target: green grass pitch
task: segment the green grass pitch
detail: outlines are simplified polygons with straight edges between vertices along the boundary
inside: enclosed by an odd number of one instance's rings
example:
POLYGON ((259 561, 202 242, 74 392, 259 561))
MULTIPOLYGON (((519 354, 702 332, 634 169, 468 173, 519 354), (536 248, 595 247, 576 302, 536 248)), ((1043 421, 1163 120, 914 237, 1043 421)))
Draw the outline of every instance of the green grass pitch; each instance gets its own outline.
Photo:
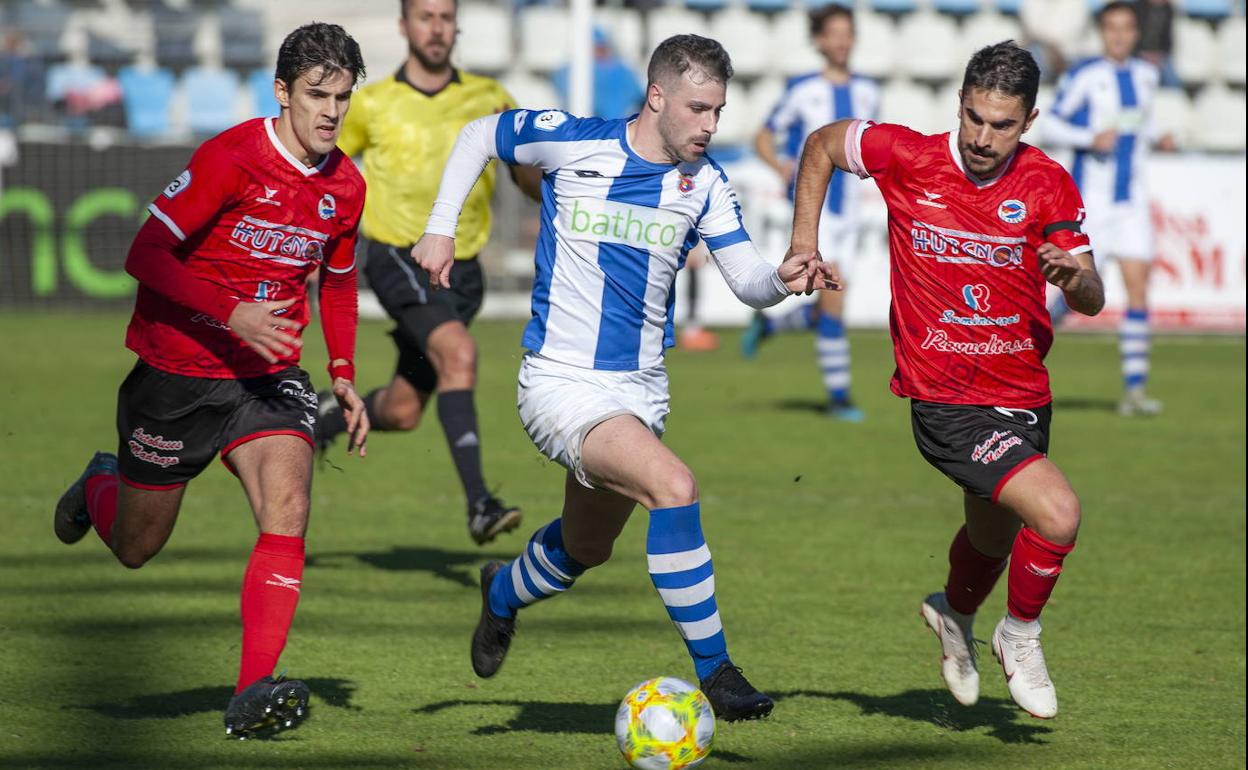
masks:
MULTIPOLYGON (((982 651, 983 695, 975 708, 960 708, 942 688, 937 642, 917 617, 919 601, 944 583, 947 545, 960 520, 960 494, 913 449, 906 404, 886 392, 892 357, 885 333, 853 334, 856 394, 869 419, 861 425, 830 424, 818 412, 820 390, 809 336, 778 338, 753 363, 740 361, 731 332, 718 353, 670 355, 673 403, 667 440, 697 474, 730 652, 754 683, 779 698, 773 718, 759 723, 721 726, 707 768, 1068 768, 1243 767, 1245 754, 1245 340, 1157 340, 1152 390, 1167 403, 1161 418, 1126 422, 1111 412, 1119 385, 1117 345, 1110 337, 1061 336, 1050 359, 1056 396, 1052 454, 1081 494, 1086 518, 1079 542, 1045 616, 1045 647, 1062 705, 1058 719, 1040 722, 1015 709, 987 648, 982 651)), ((124 314, 0 314, 5 346, 0 415, 0 768, 377 768, 585 770, 623 768, 611 734, 615 705, 634 683, 659 674, 692 678, 691 665, 645 573, 645 512, 633 517, 609 564, 590 572, 568 594, 524 612, 510 658, 493 681, 473 677, 467 646, 479 609, 477 567, 488 558, 514 556, 531 531, 558 514, 563 473, 533 450, 514 412, 519 324, 481 323, 480 408, 487 478, 526 512, 521 531, 480 549, 467 538, 463 503, 439 426, 432 415, 415 434, 374 435, 364 462, 337 450, 316 475, 304 592, 282 665, 313 686, 313 716, 302 728, 269 741, 228 742, 220 718, 236 672, 239 641, 238 586, 256 532, 238 484, 218 463, 191 485, 177 528, 163 553, 138 572, 117 565, 93 533, 73 548, 57 543, 49 527, 52 504, 96 448, 114 448, 115 391, 133 359, 122 347, 124 314)), ((364 323, 359 333, 362 390, 388 380, 393 356, 383 323, 364 323)), ((976 632, 986 638, 1004 604, 1004 580, 982 611, 976 632)), ((312 329, 306 367, 323 384, 323 346, 312 329)))

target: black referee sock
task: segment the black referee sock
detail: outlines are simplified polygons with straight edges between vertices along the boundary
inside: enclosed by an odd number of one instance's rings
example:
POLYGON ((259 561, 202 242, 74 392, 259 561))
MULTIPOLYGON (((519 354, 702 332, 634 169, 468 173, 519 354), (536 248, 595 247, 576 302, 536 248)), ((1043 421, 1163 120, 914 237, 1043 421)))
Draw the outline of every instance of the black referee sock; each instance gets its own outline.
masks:
POLYGON ((462 483, 469 505, 486 496, 487 492, 481 469, 480 447, 473 391, 469 390, 444 391, 438 395, 438 415, 447 439, 448 446, 462 483))

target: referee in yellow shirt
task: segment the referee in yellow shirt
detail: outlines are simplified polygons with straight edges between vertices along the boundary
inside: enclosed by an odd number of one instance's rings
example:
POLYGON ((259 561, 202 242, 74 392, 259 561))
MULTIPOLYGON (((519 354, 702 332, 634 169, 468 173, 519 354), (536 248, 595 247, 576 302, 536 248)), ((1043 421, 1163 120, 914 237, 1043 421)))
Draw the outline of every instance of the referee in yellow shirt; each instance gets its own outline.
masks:
MULTIPOLYGON (((437 411, 468 502, 468 526, 472 538, 481 545, 520 525, 521 513, 489 493, 481 470, 480 437, 474 399, 478 347, 466 328, 481 307, 485 282, 477 256, 489 238, 495 169, 489 167, 469 196, 459 222, 450 289, 431 292, 427 274, 412 263, 408 253, 425 229, 446 161, 462 127, 474 119, 515 107, 512 97, 495 80, 457 70, 449 64, 457 33, 456 0, 400 0, 399 29, 408 41, 409 54, 394 76, 362 88, 355 94, 338 143, 348 156, 363 156, 363 171, 368 187, 362 224, 366 247, 365 277, 396 327, 391 333, 398 350, 398 365, 390 383, 367 394, 365 402, 373 430, 410 431, 418 425, 432 393, 437 392, 437 411)), ((318 445, 326 448, 346 426, 335 399, 326 397, 318 427, 318 445)), ((531 198, 540 198, 540 170, 526 167, 512 169, 512 178, 531 198)))

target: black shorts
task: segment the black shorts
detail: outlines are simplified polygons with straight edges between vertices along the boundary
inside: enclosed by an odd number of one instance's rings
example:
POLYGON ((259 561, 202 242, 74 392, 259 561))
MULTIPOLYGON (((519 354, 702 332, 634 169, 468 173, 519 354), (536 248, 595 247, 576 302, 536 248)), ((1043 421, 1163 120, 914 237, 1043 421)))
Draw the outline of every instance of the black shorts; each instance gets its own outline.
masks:
POLYGON ((146 489, 168 489, 182 486, 201 473, 219 451, 226 466, 233 472, 226 456, 236 447, 251 440, 270 435, 298 435, 314 445, 314 428, 317 415, 317 396, 305 371, 293 366, 275 374, 238 380, 191 377, 164 372, 139 361, 119 388, 117 416, 119 472, 128 485, 146 489))
POLYGON ((368 284, 389 316, 397 323, 391 334, 400 353, 396 373, 409 381, 418 391, 433 392, 437 381, 436 373, 424 354, 428 337, 435 328, 449 321, 459 321, 468 326, 480 310, 485 290, 483 271, 477 259, 457 260, 452 264, 449 289, 430 290, 428 273, 419 268, 410 258, 410 247, 400 247, 368 240, 364 271, 368 284))
POLYGON ((997 407, 954 405, 911 400, 912 426, 916 445, 926 460, 969 493, 996 503, 1003 486, 1013 475, 1032 462, 1045 456, 1048 450, 1052 409, 1051 404, 1031 409, 1008 409, 997 407))

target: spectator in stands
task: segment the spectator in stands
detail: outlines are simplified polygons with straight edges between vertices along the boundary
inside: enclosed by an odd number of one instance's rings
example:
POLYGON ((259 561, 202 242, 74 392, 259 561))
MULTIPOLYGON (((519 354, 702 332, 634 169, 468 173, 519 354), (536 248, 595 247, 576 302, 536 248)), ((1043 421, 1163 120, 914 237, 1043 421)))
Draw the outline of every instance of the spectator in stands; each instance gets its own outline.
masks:
POLYGON ((1139 23, 1140 36, 1136 51, 1136 55, 1157 67, 1161 75, 1161 87, 1181 88, 1182 84, 1175 70, 1171 59, 1173 48, 1173 25, 1175 12, 1172 0, 1136 0, 1135 4, 1139 23))
POLYGON ((42 61, 30 53, 28 42, 20 29, 13 27, 0 27, 0 128, 17 126, 24 122, 27 116, 34 113, 43 101, 42 88, 45 78, 42 61))
MULTIPOLYGON (((603 28, 595 26, 593 30, 594 62, 594 73, 593 115, 606 119, 615 119, 628 117, 637 113, 644 94, 637 75, 628 64, 621 59, 603 28)), ((569 67, 565 65, 554 73, 552 80, 565 105, 568 103, 569 67)))
POLYGON ((1024 31, 1025 43, 1040 67, 1043 81, 1052 83, 1063 72, 1078 53, 1078 47, 1084 38, 1090 22, 1086 0, 1021 0, 1020 19, 1024 31))

